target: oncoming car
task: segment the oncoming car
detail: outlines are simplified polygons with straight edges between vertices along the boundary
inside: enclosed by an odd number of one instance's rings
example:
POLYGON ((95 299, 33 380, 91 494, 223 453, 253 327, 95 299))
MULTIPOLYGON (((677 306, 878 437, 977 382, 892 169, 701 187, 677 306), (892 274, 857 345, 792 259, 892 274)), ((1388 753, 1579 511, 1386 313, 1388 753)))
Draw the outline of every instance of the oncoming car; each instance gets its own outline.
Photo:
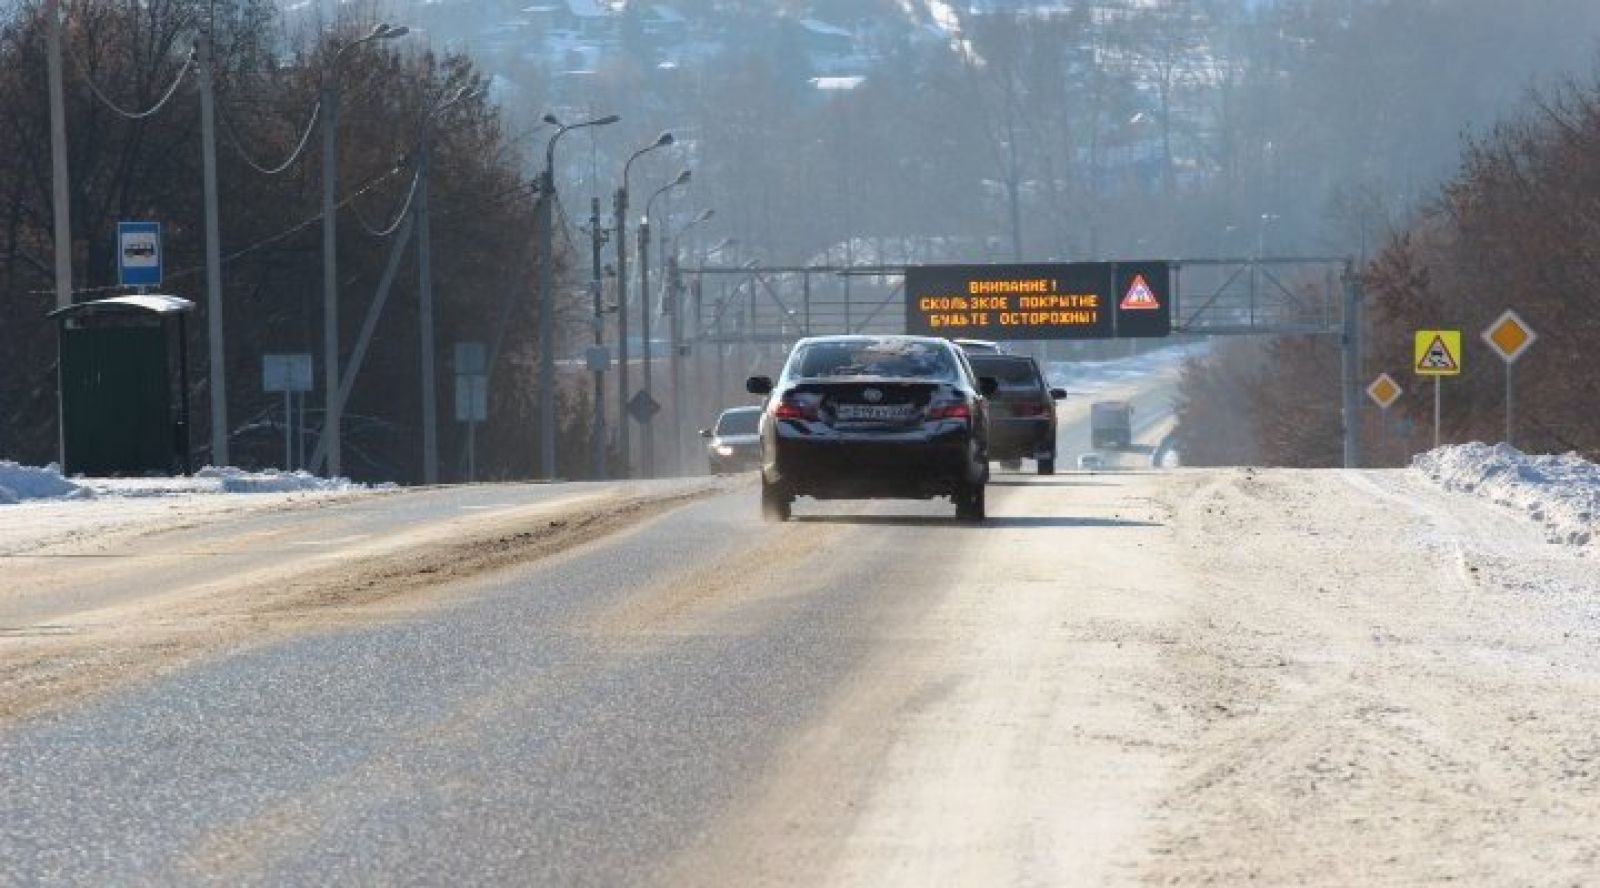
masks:
POLYGON ((777 382, 761 375, 747 380, 748 392, 768 396, 760 422, 762 512, 771 520, 788 520, 796 496, 824 499, 913 498, 950 497, 961 520, 981 520, 985 517, 988 474, 989 396, 998 384, 991 378, 979 379, 961 350, 946 340, 911 336, 831 336, 802 339, 795 345, 777 382))
POLYGON ((700 435, 707 439, 707 452, 709 468, 713 474, 726 474, 755 469, 759 464, 760 447, 758 433, 761 407, 740 407, 727 409, 721 413, 714 428, 701 430, 700 435))

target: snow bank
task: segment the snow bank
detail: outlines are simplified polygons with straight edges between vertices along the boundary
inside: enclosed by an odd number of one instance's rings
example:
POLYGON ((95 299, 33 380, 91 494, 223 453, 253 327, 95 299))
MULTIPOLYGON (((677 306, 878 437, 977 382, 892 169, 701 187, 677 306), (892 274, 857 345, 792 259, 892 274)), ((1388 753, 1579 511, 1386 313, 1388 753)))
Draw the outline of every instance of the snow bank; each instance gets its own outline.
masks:
POLYGON ((196 473, 195 478, 213 479, 220 483, 220 491, 230 493, 257 493, 311 491, 339 491, 368 489, 368 485, 353 482, 346 478, 327 479, 314 476, 304 471, 283 472, 276 470, 249 472, 230 467, 217 468, 208 466, 196 473))
POLYGON ((333 492, 372 489, 369 485, 353 482, 346 478, 328 479, 313 476, 303 471, 285 472, 274 470, 251 472, 231 467, 205 467, 191 477, 125 478, 64 478, 55 463, 42 468, 25 466, 9 461, 0 461, 0 505, 38 499, 141 498, 224 493, 275 493, 313 491, 333 492))
POLYGON ((1600 539, 1600 466, 1572 454, 1536 456, 1525 454, 1510 445, 1474 443, 1441 448, 1414 457, 1411 469, 1446 490, 1476 495, 1524 515, 1542 526, 1550 542, 1585 547, 1600 539))
POLYGON ((0 504, 14 504, 23 500, 46 498, 61 498, 75 496, 93 496, 88 491, 65 479, 55 463, 43 468, 24 466, 12 461, 0 461, 0 504))

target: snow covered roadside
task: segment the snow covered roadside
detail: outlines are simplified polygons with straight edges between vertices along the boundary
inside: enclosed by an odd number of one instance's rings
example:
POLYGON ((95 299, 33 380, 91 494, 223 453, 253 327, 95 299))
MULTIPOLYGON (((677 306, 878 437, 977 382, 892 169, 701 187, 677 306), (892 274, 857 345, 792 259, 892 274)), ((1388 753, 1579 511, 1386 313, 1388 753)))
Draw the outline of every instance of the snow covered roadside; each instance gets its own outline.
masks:
POLYGON ((114 538, 153 532, 247 511, 272 510, 378 493, 381 489, 340 479, 323 479, 301 472, 247 472, 234 468, 205 468, 192 477, 123 479, 63 477, 57 466, 33 467, 0 460, 0 556, 42 552, 63 547, 72 550, 104 546, 114 538))
POLYGON ((190 477, 134 478, 64 478, 56 464, 43 467, 24 466, 11 461, 0 461, 0 504, 14 504, 27 500, 52 499, 90 499, 104 497, 142 497, 226 493, 280 493, 304 491, 347 491, 368 489, 366 485, 343 479, 323 479, 302 471, 284 472, 273 470, 250 472, 230 467, 205 467, 190 477))
POLYGON ((1411 470, 1444 490, 1478 496, 1519 514, 1542 527, 1549 542, 1587 549, 1600 541, 1600 466, 1573 455, 1528 455, 1508 445, 1473 443, 1442 448, 1418 455, 1413 460, 1411 470))

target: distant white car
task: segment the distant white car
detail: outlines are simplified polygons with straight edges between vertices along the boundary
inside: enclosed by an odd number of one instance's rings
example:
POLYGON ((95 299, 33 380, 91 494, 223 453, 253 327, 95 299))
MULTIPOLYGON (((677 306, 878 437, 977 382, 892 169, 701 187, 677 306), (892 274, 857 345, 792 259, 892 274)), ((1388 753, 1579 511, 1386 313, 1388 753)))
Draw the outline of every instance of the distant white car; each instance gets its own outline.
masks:
POLYGON ((1081 470, 1098 470, 1104 468, 1104 458, 1099 453, 1086 453, 1079 455, 1077 461, 1077 467, 1081 470))

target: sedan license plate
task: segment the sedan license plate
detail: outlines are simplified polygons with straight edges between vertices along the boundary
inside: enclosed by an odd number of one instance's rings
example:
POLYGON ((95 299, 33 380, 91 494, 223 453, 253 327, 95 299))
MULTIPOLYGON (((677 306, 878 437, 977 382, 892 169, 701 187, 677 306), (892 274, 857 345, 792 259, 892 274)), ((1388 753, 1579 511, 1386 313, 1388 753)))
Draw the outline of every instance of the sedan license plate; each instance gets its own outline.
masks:
POLYGON ((845 421, 900 421, 910 418, 914 410, 914 405, 908 404, 871 405, 867 404, 838 404, 836 414, 839 419, 845 421))

